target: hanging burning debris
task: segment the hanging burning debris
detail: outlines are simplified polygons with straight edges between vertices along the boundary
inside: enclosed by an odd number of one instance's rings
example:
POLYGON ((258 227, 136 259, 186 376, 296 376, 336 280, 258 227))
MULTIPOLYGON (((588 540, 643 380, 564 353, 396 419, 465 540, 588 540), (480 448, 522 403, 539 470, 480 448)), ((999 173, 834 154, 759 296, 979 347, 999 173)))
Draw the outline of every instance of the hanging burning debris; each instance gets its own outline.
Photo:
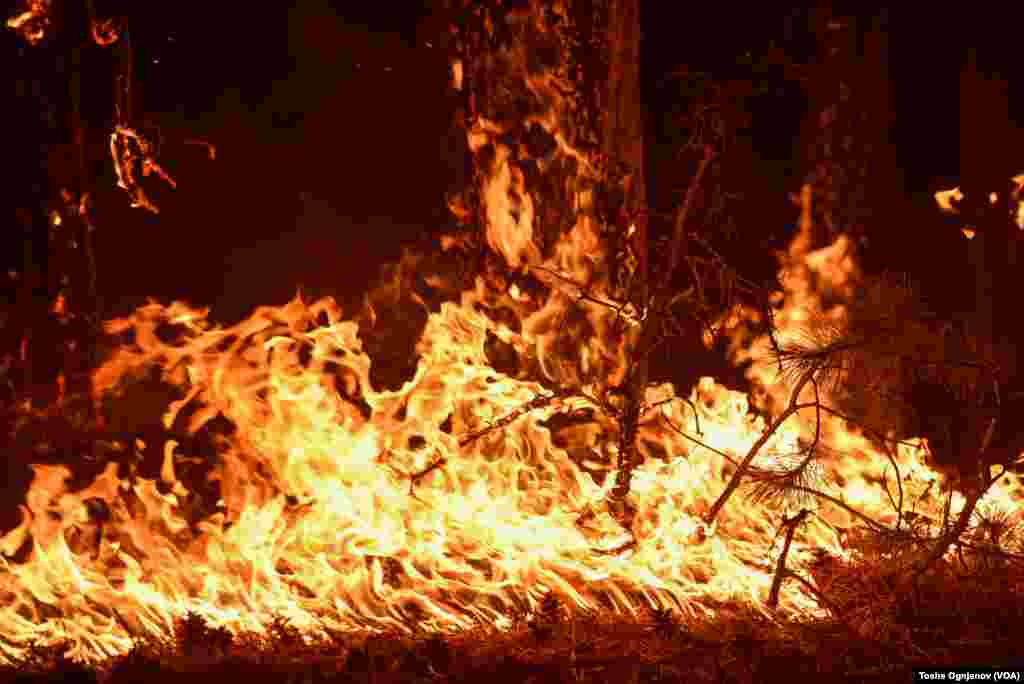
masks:
POLYGON ((45 39, 51 26, 51 0, 26 0, 23 4, 23 9, 17 14, 9 18, 6 23, 9 28, 17 32, 31 45, 37 45, 45 39))

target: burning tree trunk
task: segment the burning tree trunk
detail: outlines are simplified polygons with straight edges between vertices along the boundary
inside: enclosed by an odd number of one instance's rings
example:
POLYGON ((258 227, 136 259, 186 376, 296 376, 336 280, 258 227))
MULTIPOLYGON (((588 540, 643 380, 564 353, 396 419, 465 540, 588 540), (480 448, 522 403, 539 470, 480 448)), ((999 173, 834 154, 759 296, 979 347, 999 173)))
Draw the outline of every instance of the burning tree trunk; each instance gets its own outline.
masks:
MULTIPOLYGON (((461 18, 453 74, 454 88, 464 92, 470 143, 476 156, 479 183, 463 208, 487 207, 483 220, 490 248, 503 257, 510 274, 496 279, 499 288, 518 271, 549 280, 548 285, 569 285, 579 296, 614 306, 613 301, 628 303, 634 313, 646 311, 649 299, 643 144, 643 115, 639 90, 639 3, 635 0, 602 0, 598 2, 549 2, 527 10, 501 13, 488 5, 476 8, 461 18), (572 240, 571 234, 595 230, 603 260, 597 271, 575 269, 563 259, 558 274, 541 262, 559 252, 558 243, 572 240), (504 188, 486 185, 496 151, 499 165, 511 156, 511 226, 506 215, 496 215, 504 188), (509 109, 508 100, 519 89, 517 67, 526 69, 525 108, 509 109), (504 138, 486 138, 496 125, 507 132, 504 138), (516 64, 515 50, 530 49, 524 63, 516 64), (608 297, 593 297, 593 289, 604 289, 608 297), (519 112, 521 121, 507 120, 519 112)), ((635 436, 648 379, 644 347, 650 347, 651 337, 618 330, 618 359, 604 358, 602 390, 624 395, 620 424, 618 482, 611 498, 616 517, 629 529, 631 516, 625 503, 632 468, 639 462, 635 436)), ((580 386, 595 380, 584 361, 579 372, 548 372, 559 385, 580 386)), ((593 317, 590 313, 591 325, 604 326, 593 317)))
MULTIPOLYGON (((640 215, 646 207, 646 185, 644 175, 644 152, 643 111, 640 100, 639 74, 640 58, 639 44, 640 28, 638 0, 609 0, 607 34, 608 68, 602 136, 602 148, 607 157, 624 166, 627 171, 622 209, 630 217, 640 215)), ((646 280, 647 262, 647 242, 646 221, 638 221, 634 238, 641 277, 646 280)), ((636 305, 640 308, 646 300, 646 282, 637 287, 636 305)))
MULTIPOLYGON (((636 311, 645 311, 649 298, 646 219, 642 215, 646 208, 646 186, 644 180, 643 129, 639 82, 639 43, 640 29, 638 0, 609 0, 607 33, 608 51, 607 107, 603 129, 603 149, 608 158, 626 169, 621 210, 623 218, 618 229, 627 231, 626 239, 636 259, 634 286, 630 295, 636 311)), ((630 489, 632 470, 642 459, 638 449, 637 429, 648 383, 648 365, 643 336, 639 345, 633 349, 625 379, 627 401, 621 426, 619 475, 612 493, 613 514, 626 529, 631 529, 633 512, 625 501, 630 489)))

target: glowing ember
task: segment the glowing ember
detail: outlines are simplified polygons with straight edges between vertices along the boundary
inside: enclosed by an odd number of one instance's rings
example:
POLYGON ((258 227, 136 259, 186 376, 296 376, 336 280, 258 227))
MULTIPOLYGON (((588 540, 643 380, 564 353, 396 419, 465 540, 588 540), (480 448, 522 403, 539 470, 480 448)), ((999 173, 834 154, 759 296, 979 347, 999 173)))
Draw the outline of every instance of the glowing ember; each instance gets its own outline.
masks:
POLYGON ((119 21, 112 18, 106 19, 94 19, 91 23, 91 34, 93 39, 96 44, 102 47, 109 47, 118 41, 123 31, 119 21))
MULTIPOLYGON (((1011 179, 1014 186, 1011 191, 1010 198, 1016 205, 1013 219, 1019 230, 1024 230, 1024 174, 1019 174, 1011 179)), ((959 187, 948 190, 935 192, 934 197, 940 209, 946 213, 955 214, 959 213, 956 204, 965 198, 959 187)), ((967 239, 974 239, 976 232, 974 228, 966 226, 961 229, 967 239)), ((993 191, 989 196, 989 203, 994 206, 999 202, 999 195, 993 191)))

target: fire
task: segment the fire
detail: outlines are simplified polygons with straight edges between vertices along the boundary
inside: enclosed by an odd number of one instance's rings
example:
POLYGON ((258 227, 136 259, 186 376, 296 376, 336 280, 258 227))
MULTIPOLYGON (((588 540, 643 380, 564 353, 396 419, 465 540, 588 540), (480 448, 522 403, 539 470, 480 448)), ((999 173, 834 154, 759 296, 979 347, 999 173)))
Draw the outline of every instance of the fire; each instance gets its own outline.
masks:
MULTIPOLYGON (((1015 208, 1013 219, 1019 230, 1024 230, 1024 174, 1019 174, 1011 178, 1013 186, 1009 194, 1015 208)), ((934 194, 936 202, 941 210, 946 213, 955 214, 960 213, 956 205, 964 199, 963 192, 957 187, 947 190, 939 191, 934 194)), ((974 239, 977 230, 969 226, 964 226, 961 230, 967 239, 974 239)), ((991 192, 989 196, 989 203, 994 206, 1000 201, 998 193, 991 192)))
POLYGON ((95 43, 102 47, 108 47, 116 43, 119 39, 123 31, 119 24, 118 20, 111 18, 105 19, 93 19, 91 22, 91 35, 95 43))
MULTIPOLYGON (((581 608, 634 612, 645 602, 699 615, 726 601, 762 604, 772 582, 772 541, 782 513, 775 507, 732 498, 712 529, 701 520, 740 459, 764 430, 764 420, 749 415, 746 397, 704 378, 687 403, 675 401, 669 384, 651 389, 642 440, 655 446, 635 475, 632 493, 639 510, 637 549, 618 556, 603 552, 621 542, 622 532, 606 513, 581 527, 579 512, 599 504, 613 480, 600 484, 556 442, 545 422, 556 414, 588 408, 579 398, 540 400, 552 394, 539 383, 515 379, 489 369, 482 345, 493 324, 469 306, 469 297, 432 315, 421 341, 421 360, 414 378, 396 392, 374 391, 356 327, 329 300, 261 309, 245 322, 223 329, 209 324, 202 310, 152 304, 108 326, 111 333, 132 331, 135 340, 97 372, 97 385, 105 390, 144 365, 156 365, 184 396, 169 408, 166 421, 186 420, 191 432, 219 414, 235 427, 211 476, 221 483, 218 511, 196 522, 185 513, 191 493, 175 473, 190 455, 168 441, 159 479, 121 478, 111 464, 85 490, 68 491, 64 466, 37 466, 19 526, 0 540, 7 557, 31 537, 33 550, 22 564, 3 562, 4 602, 0 623, 15 645, 4 646, 11 661, 30 639, 71 641, 72 656, 93 661, 125 651, 133 634, 169 632, 174 618, 192 610, 234 631, 263 629, 276 614, 307 630, 456 630, 480 622, 507 626, 518 607, 535 605, 546 592, 557 592, 581 608), (372 410, 367 418, 344 397, 355 387, 372 410), (538 407, 495 430, 485 428, 532 402, 538 407), (178 330, 178 339, 166 343, 155 333, 166 325, 178 330), (97 499, 109 513, 106 523, 95 519, 97 499), (42 618, 43 605, 62 616, 42 618)), ((887 461, 857 434, 847 434, 831 475, 845 481, 841 497, 883 522, 892 513, 879 486, 887 461)), ((844 556, 843 533, 858 521, 823 506, 796 537, 797 568, 819 550, 844 556)), ((765 449, 765 461, 796 451, 800 431, 796 423, 775 434, 765 449)), ((781 606, 787 611, 816 612, 819 606, 796 586, 785 585, 781 606)), ((900 448, 900 467, 925 482, 932 477, 912 448, 900 448)), ((594 435, 579 434, 570 447, 593 444, 594 435)), ((1005 490, 993 499, 1012 500, 1005 490)))
MULTIPOLYGON (((142 208, 155 213, 159 213, 159 209, 150 199, 139 183, 135 168, 137 162, 143 178, 155 173, 172 188, 176 188, 176 181, 155 161, 153 146, 149 141, 133 129, 118 124, 110 135, 109 144, 110 153, 118 180, 118 187, 129 193, 132 208, 142 208)), ((210 155, 213 159, 213 148, 210 146, 210 155)))
MULTIPOLYGON (((480 182, 488 244, 513 271, 541 282, 535 292, 510 282, 499 292, 479 278, 473 288, 430 314, 419 343, 416 374, 397 391, 374 388, 359 326, 330 299, 260 308, 238 325, 224 328, 208 320, 208 312, 179 303, 147 305, 106 325, 107 333, 125 340, 93 375, 96 393, 116 400, 136 378, 153 369, 179 392, 164 414, 164 424, 195 435, 215 421, 223 425, 214 462, 174 440, 165 442, 159 478, 124 475, 113 462, 83 489, 69 489, 69 467, 36 464, 17 527, 0 537, 0 662, 16 663, 33 642, 68 644, 70 657, 95 663, 128 650, 134 637, 168 635, 176 619, 192 611, 235 633, 264 630, 281 615, 311 638, 327 631, 453 631, 484 623, 502 628, 553 592, 579 609, 634 614, 644 606, 667 607, 689 615, 709 615, 726 603, 743 603, 772 616, 765 602, 772 584, 785 505, 732 496, 711 525, 704 518, 744 457, 767 430, 766 416, 751 412, 747 396, 705 377, 687 398, 667 383, 648 388, 638 437, 644 459, 634 473, 630 496, 637 509, 634 547, 618 551, 626 535, 604 503, 615 482, 618 427, 601 392, 619 381, 644 313, 615 306, 610 263, 591 206, 601 163, 577 147, 566 121, 563 73, 523 76, 524 88, 540 107, 527 118, 555 141, 548 164, 574 160, 579 172, 571 189, 575 219, 550 250, 540 246, 541 213, 504 137, 509 128, 481 115, 468 132, 471 148, 494 147, 480 182), (515 349, 526 370, 515 376, 492 369, 485 348, 490 333, 515 349), (206 502, 182 472, 205 461, 219 500, 206 502), (491 320, 484 304, 516 313, 519 326, 491 320), (558 418, 579 419, 567 429, 554 426, 558 418), (23 561, 7 559, 32 542, 23 561)), ((825 431, 836 452, 822 477, 822 491, 882 523, 895 518, 883 485, 898 464, 907 490, 923 491, 936 479, 915 444, 900 444, 892 462, 865 437, 832 419, 825 431)), ((777 326, 793 335, 810 314, 843 319, 843 300, 852 296, 861 278, 845 239, 818 251, 811 248, 808 189, 802 229, 784 259, 777 326)), ((817 552, 847 558, 846 539, 863 522, 847 510, 812 498, 800 504, 815 511, 795 534, 787 565, 805 577, 817 552)), ((804 410, 769 437, 754 463, 768 470, 797 452, 811 429, 812 411, 804 410)), ((121 127, 112 135, 111 148, 122 187, 135 189, 133 162, 162 175, 140 137, 121 127)), ((819 614, 818 600, 797 582, 785 582, 777 609, 788 615, 819 614)), ((765 364, 755 366, 761 392, 784 404, 791 389, 765 364)), ((993 490, 987 501, 1016 512, 1018 496, 1009 483, 993 490)), ((504 56, 512 70, 526 74, 525 47, 504 56)), ((920 513, 941 517, 941 502, 922 501, 920 513)), ((735 347, 736 355, 757 355, 758 344, 735 347)))
POLYGON ((17 32, 31 45, 38 45, 46 38, 51 24, 51 0, 27 0, 23 4, 24 10, 9 18, 6 23, 9 28, 17 32))

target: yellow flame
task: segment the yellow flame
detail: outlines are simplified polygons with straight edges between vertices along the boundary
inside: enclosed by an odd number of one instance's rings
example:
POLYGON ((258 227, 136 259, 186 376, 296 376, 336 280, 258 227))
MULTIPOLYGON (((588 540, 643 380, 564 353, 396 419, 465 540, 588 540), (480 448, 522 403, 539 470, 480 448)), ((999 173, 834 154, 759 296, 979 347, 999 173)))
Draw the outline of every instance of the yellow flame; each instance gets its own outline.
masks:
POLYGON ((1024 230, 1024 174, 1020 174, 1011 178, 1016 186, 1013 191, 1013 196, 1017 203, 1017 207, 1015 217, 1015 221, 1019 230, 1024 230))
POLYGON ((16 15, 7 20, 6 25, 11 29, 17 32, 31 45, 37 45, 45 39, 51 22, 51 0, 27 0, 23 3, 24 9, 16 15))
POLYGON ((948 190, 935 192, 934 196, 941 210, 952 213, 957 211, 952 203, 962 201, 964 196, 958 187, 948 190))
POLYGON ((120 37, 122 30, 117 20, 113 18, 95 19, 91 21, 91 34, 94 42, 101 47, 108 47, 117 42, 120 37))

